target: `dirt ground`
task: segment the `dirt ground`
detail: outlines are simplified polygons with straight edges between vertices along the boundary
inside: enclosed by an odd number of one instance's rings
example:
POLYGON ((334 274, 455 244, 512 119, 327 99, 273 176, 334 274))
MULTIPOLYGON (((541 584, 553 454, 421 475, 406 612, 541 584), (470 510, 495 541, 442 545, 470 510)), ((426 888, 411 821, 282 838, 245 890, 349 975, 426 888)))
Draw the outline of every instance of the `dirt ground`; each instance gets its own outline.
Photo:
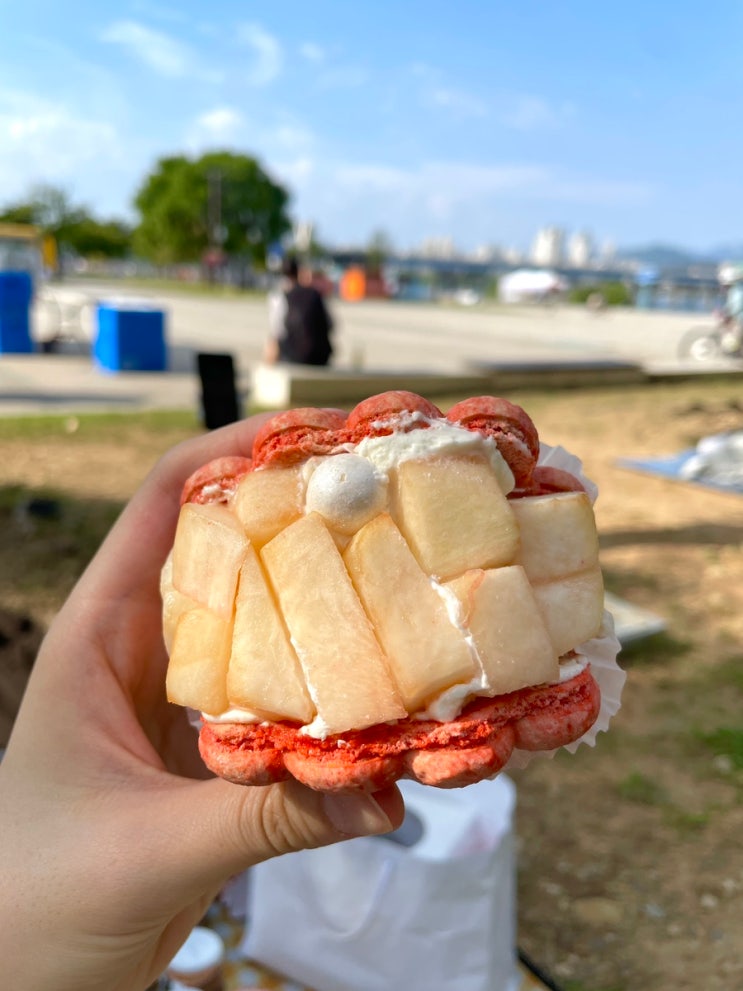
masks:
MULTIPOLYGON (((743 428, 743 400, 737 383, 713 381, 512 396, 531 412, 546 443, 559 443, 580 456, 601 491, 596 508, 607 588, 667 619, 669 629, 622 654, 628 678, 620 714, 595 748, 538 761, 513 776, 518 788, 518 925, 520 946, 566 991, 737 991, 743 987, 743 570, 743 497, 646 476, 618 467, 618 457, 673 454, 714 433, 743 428)), ((25 638, 48 623, 93 547, 160 452, 189 431, 117 428, 115 445, 103 429, 67 421, 55 429, 16 437, 0 432, 0 606, 24 618, 25 638), (19 537, 23 540, 26 568, 18 568, 19 537)), ((5 676, 28 662, 0 653, 5 676)), ((0 628, 0 649, 15 637, 0 628)))

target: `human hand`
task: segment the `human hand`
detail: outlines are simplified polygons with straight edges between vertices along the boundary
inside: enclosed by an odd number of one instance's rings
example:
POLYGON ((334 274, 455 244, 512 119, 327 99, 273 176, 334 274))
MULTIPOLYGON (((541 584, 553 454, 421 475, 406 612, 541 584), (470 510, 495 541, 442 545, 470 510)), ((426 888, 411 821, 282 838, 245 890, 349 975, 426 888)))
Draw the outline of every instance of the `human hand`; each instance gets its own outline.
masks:
POLYGON ((182 483, 193 470, 214 457, 248 453, 263 417, 255 417, 180 445, 163 458, 134 496, 53 623, 42 646, 0 770, 0 876, 4 881, 0 912, 0 957, 7 986, 29 991, 139 991, 158 977, 228 877, 274 855, 395 828, 403 818, 402 798, 394 787, 372 796, 325 796, 291 781, 260 788, 244 787, 207 777, 184 709, 167 704, 164 687, 167 659, 162 641, 158 575, 173 538, 182 483))

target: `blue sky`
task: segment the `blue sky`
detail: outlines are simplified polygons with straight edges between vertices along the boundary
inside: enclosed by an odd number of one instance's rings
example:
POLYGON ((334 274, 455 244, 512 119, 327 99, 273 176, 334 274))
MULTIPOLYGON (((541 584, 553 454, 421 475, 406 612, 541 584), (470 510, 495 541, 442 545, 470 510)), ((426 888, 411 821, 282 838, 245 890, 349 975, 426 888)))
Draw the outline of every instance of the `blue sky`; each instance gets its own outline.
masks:
POLYGON ((364 244, 380 229, 401 249, 431 237, 448 236, 463 250, 490 243, 527 249, 540 225, 589 230, 599 244, 610 240, 620 247, 662 241, 702 250, 743 239, 743 3, 721 0, 709 8, 688 0, 604 4, 550 0, 380 1, 373 4, 338 2, 250 3, 141 0, 119 3, 0 0, 0 205, 22 198, 34 183, 52 183, 100 216, 132 216, 132 198, 159 156, 224 148, 257 156, 266 170, 289 189, 294 218, 315 223, 321 241, 364 244))

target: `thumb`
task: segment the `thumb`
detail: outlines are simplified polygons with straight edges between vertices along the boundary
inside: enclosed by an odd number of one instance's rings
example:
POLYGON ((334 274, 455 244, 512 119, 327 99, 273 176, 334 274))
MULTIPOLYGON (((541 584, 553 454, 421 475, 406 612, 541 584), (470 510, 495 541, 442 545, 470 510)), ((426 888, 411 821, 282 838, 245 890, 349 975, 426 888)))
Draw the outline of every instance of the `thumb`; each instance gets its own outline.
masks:
POLYGON ((389 832, 401 825, 404 815, 404 804, 399 790, 393 786, 373 794, 357 792, 320 793, 291 780, 263 787, 234 785, 219 778, 203 782, 191 783, 168 796, 162 810, 168 840, 160 864, 161 872, 167 872, 173 880, 192 889, 191 894, 222 883, 226 878, 260 862, 281 854, 318 847, 355 837, 389 832))

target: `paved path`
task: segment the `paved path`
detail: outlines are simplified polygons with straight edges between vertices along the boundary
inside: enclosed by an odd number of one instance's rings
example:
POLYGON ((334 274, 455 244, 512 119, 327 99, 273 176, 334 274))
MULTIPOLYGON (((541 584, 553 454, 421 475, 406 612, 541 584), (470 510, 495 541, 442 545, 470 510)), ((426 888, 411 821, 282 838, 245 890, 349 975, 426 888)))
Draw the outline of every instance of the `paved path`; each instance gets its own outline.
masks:
MULTIPOLYGON (((579 307, 510 307, 486 305, 469 308, 393 302, 340 303, 331 303, 336 323, 336 368, 469 374, 479 365, 505 361, 531 362, 602 359, 630 361, 654 368, 677 367, 676 350, 679 337, 693 325, 713 322, 710 316, 612 310, 596 316, 579 307)), ((59 354, 0 355, 0 415, 25 412, 193 406, 198 400, 198 383, 194 374, 194 354, 200 350, 232 353, 242 385, 248 381, 251 369, 259 361, 266 332, 266 306, 263 298, 149 292, 138 296, 163 307, 167 315, 169 372, 105 374, 95 367, 85 347, 59 354)), ((52 287, 50 300, 36 306, 33 332, 41 341, 61 319, 89 345, 93 331, 93 306, 96 300, 124 296, 119 286, 76 282, 52 287)))

